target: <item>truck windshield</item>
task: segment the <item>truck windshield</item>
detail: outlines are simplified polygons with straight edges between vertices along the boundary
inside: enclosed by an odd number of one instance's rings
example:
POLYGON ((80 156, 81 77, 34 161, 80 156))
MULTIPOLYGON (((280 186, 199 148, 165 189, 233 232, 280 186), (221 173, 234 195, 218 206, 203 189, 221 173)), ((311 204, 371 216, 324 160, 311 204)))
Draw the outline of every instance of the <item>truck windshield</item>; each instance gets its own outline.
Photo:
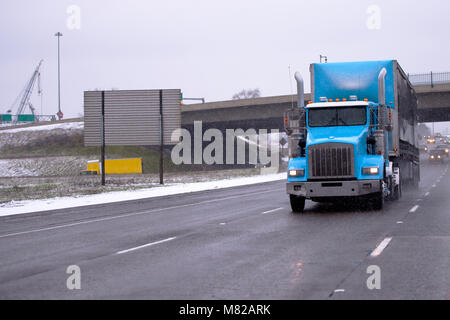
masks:
POLYGON ((309 126, 314 127, 337 126, 345 126, 362 125, 366 124, 366 107, 339 107, 335 108, 331 107, 325 108, 312 108, 308 110, 308 118, 309 126))

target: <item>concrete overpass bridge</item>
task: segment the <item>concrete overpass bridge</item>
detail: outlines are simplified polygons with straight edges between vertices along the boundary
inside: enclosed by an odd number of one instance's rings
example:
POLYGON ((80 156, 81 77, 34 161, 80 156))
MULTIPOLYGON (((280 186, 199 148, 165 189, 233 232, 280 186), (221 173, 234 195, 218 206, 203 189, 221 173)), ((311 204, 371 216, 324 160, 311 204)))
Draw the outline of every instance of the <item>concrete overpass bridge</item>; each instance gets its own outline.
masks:
POLYGON ((433 85, 433 87, 426 85, 416 85, 415 89, 419 100, 418 113, 419 122, 437 122, 450 121, 450 83, 446 84, 433 85))
MULTIPOLYGON (((201 120, 203 124, 203 129, 212 128, 223 130, 227 128, 241 128, 245 130, 249 128, 262 129, 283 129, 283 113, 292 107, 297 105, 296 99, 296 95, 282 95, 269 97, 224 101, 185 105, 182 106, 182 125, 184 128, 191 129, 195 120, 201 120)), ((434 81, 432 72, 431 77, 427 74, 415 75, 411 75, 410 79, 417 94, 419 103, 418 108, 418 118, 419 122, 433 122, 450 121, 450 73, 434 74, 434 81), (436 78, 438 74, 440 77, 436 78)), ((305 94, 305 102, 310 100, 310 94, 305 94)))

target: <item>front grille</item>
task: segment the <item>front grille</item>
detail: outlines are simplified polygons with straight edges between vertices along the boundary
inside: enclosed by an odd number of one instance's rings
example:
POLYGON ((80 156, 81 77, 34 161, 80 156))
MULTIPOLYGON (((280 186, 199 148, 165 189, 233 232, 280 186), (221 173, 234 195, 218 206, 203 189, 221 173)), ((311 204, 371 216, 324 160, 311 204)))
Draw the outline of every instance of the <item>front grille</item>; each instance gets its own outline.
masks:
POLYGON ((354 177, 354 158, 353 145, 341 143, 326 143, 310 146, 308 149, 309 166, 310 170, 309 174, 311 178, 345 178, 354 177))

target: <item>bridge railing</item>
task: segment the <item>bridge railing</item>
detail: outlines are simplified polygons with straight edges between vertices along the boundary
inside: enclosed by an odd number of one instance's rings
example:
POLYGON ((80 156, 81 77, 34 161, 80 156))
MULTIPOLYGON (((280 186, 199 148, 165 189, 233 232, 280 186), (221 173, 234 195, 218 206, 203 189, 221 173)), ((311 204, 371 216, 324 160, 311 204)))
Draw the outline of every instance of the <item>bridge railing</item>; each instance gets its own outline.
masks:
POLYGON ((415 74, 408 74, 408 77, 412 85, 430 85, 432 88, 435 84, 439 84, 450 83, 450 72, 442 72, 438 73, 430 72, 431 73, 415 74))

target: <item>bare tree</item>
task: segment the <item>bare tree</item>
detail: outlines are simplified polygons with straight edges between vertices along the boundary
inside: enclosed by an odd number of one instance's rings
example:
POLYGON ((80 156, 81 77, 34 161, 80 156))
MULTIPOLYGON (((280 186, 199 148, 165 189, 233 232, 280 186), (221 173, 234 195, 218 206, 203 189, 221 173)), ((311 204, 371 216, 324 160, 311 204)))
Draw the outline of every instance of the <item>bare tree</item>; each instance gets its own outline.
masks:
POLYGON ((233 100, 246 99, 253 98, 257 98, 261 96, 261 93, 258 87, 254 89, 248 89, 246 90, 244 89, 238 93, 234 94, 232 97, 233 100))

